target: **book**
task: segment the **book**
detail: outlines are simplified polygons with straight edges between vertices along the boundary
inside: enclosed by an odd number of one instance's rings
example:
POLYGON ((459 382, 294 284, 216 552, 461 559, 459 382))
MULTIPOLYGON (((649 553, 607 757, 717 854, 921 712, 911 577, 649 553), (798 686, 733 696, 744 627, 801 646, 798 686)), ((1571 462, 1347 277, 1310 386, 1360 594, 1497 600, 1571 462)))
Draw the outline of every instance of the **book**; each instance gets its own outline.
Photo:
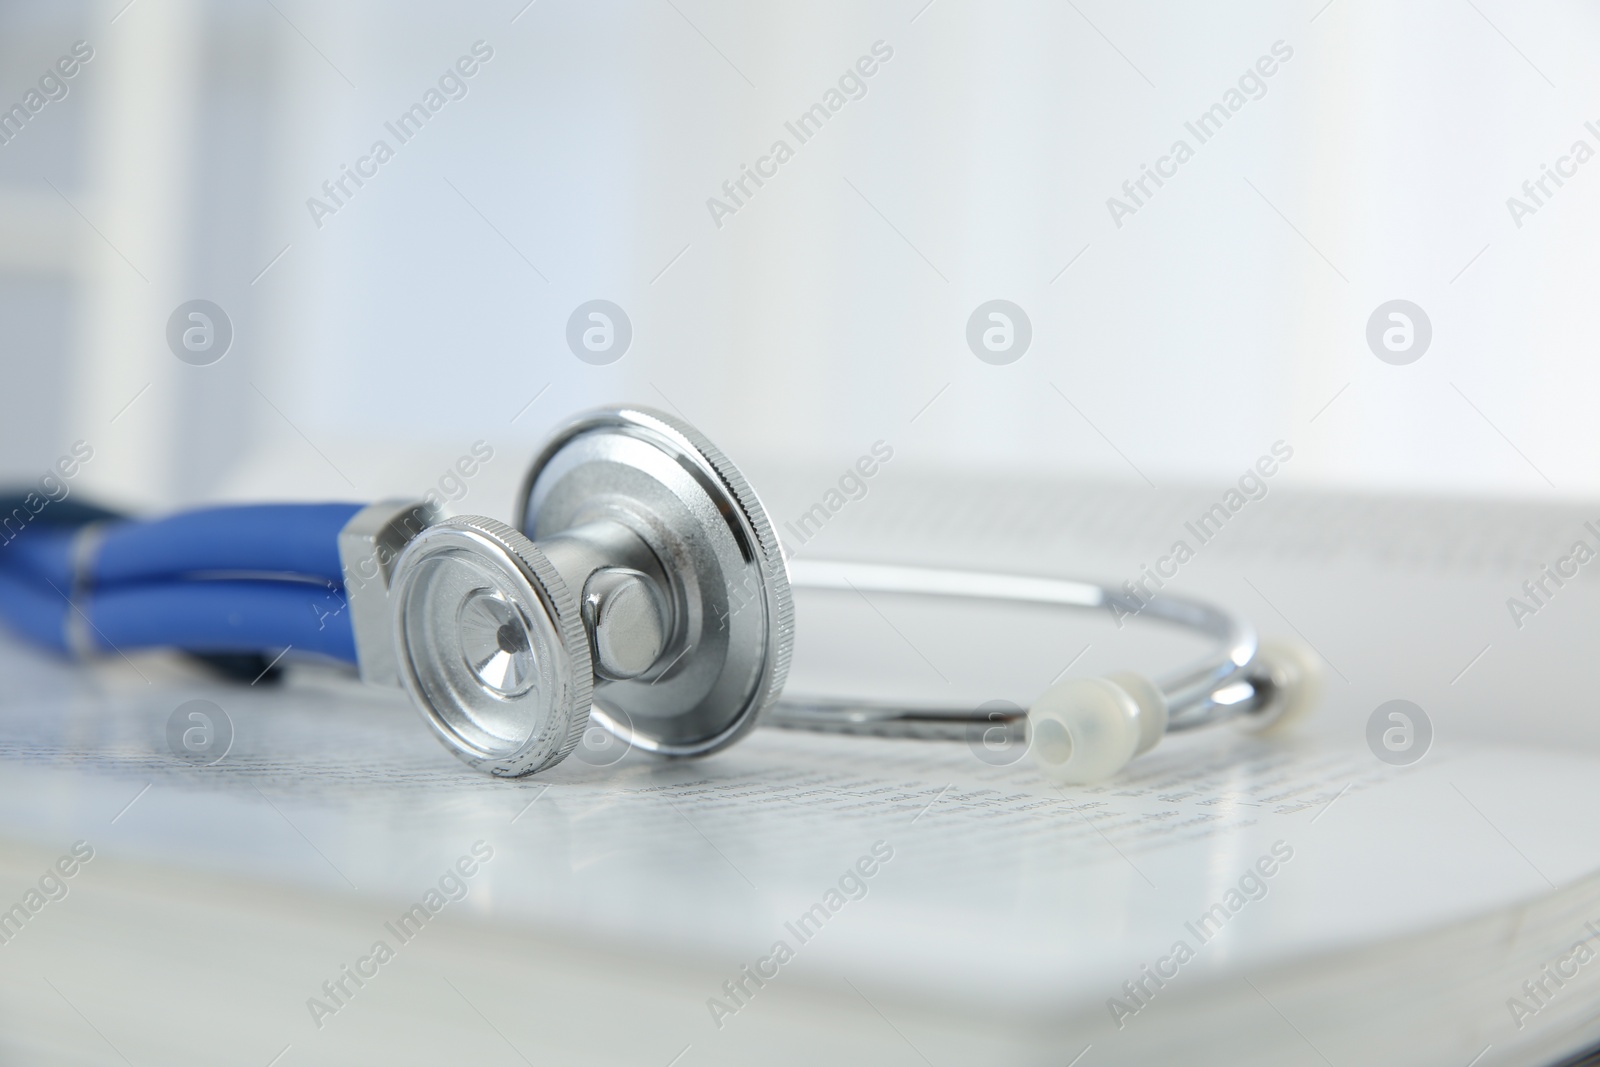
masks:
MULTIPOLYGON (((1299 557, 1282 546, 1305 533, 1267 500, 1260 521, 1282 526, 1266 547, 1209 552, 1181 584, 1318 645, 1336 668, 1324 710, 1301 736, 1265 741, 1224 727, 1171 737, 1106 784, 1057 788, 1029 766, 964 744, 763 730, 711 759, 667 763, 599 743, 536 779, 495 781, 468 771, 435 742, 402 696, 362 687, 344 671, 300 664, 276 687, 219 684, 168 655, 112 656, 87 668, 55 661, 11 640, 0 643, 0 806, 0 1053, 17 1063, 443 1063, 447 1062, 999 1064, 1555 1064, 1600 1040, 1599 757, 1589 743, 1568 631, 1552 624, 1480 635, 1496 647, 1458 679, 1417 680, 1472 658, 1476 613, 1494 622, 1522 559, 1423 568, 1381 562, 1299 557), (1432 716, 1433 747, 1409 767, 1378 760, 1364 734, 1374 707, 1396 696, 1416 700, 1432 716), (1569 670, 1528 676, 1524 699, 1481 711, 1506 666, 1548 654, 1569 670), (193 727, 228 743, 198 756, 181 739, 193 727), (1399 636, 1418 614, 1439 620, 1436 630, 1399 636), (1245 577, 1278 606, 1246 602, 1245 577)), ((1024 700, 1055 678, 1161 659, 1168 637, 1039 612, 935 611, 911 602, 799 592, 796 692, 869 684, 903 696, 1024 700)), ((1120 578, 1144 547, 1113 532, 1100 540, 1023 536, 956 530, 899 537, 918 561, 955 563, 1120 578)), ((842 523, 806 551, 885 559, 882 530, 842 523)), ((1457 506, 1375 504, 1396 537, 1457 506)), ((1594 606, 1585 580, 1535 623, 1594 606)), ((1540 520, 1557 532, 1582 509, 1553 509, 1540 520)), ((1325 500, 1282 503, 1314 514, 1325 500)))

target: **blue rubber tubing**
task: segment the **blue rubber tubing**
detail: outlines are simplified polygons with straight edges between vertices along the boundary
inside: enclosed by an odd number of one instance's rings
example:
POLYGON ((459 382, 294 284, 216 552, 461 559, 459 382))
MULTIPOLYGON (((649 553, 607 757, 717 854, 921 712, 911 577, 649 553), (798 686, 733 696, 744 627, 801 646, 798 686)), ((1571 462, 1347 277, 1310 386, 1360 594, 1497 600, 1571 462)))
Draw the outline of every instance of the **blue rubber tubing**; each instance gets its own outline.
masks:
MULTIPOLYGON (((301 576, 343 585, 337 540, 340 530, 364 505, 349 503, 244 505, 199 509, 156 520, 113 523, 105 528, 88 577, 90 584, 101 588, 209 574, 280 574, 301 576)), ((0 569, 22 569, 67 591, 73 584, 74 530, 35 527, 0 548, 0 569)))
POLYGON ((0 617, 15 631, 40 644, 65 652, 66 648, 64 628, 65 614, 69 606, 66 598, 43 583, 30 580, 18 572, 0 569, 0 617))
POLYGON ((62 652, 69 652, 65 631, 68 612, 82 609, 87 617, 86 633, 93 648, 108 652, 168 646, 192 652, 255 652, 274 654, 286 650, 315 653, 354 663, 356 654, 348 607, 340 588, 306 582, 234 580, 178 581, 131 585, 93 590, 73 609, 61 592, 23 575, 0 569, 0 618, 34 641, 62 652))

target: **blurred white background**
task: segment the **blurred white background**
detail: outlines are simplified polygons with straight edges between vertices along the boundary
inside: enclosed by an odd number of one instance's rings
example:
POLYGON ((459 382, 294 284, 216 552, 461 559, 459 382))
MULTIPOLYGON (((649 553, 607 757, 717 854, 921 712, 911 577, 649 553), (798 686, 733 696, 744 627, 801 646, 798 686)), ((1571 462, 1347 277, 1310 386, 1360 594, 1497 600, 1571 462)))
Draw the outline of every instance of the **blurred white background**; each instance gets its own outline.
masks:
POLYGON ((1582 138, 1595 148, 1597 10, 1576 2, 1314 0, 1207 7, 1085 0, 983 4, 962 0, 757 4, 720 0, 393 2, 112 0, 7 4, 0 12, 0 106, 10 106, 81 39, 95 56, 0 152, 0 322, 6 336, 0 475, 31 481, 80 437, 96 449, 75 487, 141 510, 223 497, 370 497, 426 488, 478 439, 496 450, 460 507, 504 515, 524 459, 554 424, 583 406, 628 399, 680 411, 745 466, 757 486, 804 468, 840 470, 881 438, 894 446, 898 469, 1225 485, 1280 438, 1297 449, 1285 482, 1490 497, 1589 498, 1600 492, 1600 436, 1592 428, 1600 162, 1586 164, 1518 228, 1505 201, 1582 138), (306 203, 377 139, 479 40, 494 56, 320 228, 306 203), (195 297, 216 301, 233 321, 232 349, 209 367, 181 363, 165 341, 168 316, 195 297), (1032 347, 1010 366, 985 364, 966 347, 967 316, 993 297, 1016 302, 1032 320, 1032 347), (1432 319, 1432 347, 1410 366, 1381 363, 1364 339, 1372 310, 1395 297, 1415 301, 1432 319), (564 340, 569 314, 596 297, 625 308, 634 334, 624 358, 605 367, 579 361, 564 340), (880 40, 893 55, 806 145, 785 129, 880 40), (1208 144, 1184 130, 1280 40, 1293 54, 1208 144), (1119 228, 1106 201, 1182 137, 1196 156, 1119 228), (706 201, 782 137, 797 153, 719 228, 706 201))

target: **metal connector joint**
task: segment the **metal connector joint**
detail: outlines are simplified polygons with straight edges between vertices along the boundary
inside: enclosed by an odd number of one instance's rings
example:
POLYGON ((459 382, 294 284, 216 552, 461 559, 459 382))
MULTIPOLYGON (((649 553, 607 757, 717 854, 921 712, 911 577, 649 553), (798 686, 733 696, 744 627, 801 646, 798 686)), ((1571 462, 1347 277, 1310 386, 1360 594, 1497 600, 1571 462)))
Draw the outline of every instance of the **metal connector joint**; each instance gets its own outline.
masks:
POLYGON ((396 657, 389 593, 395 562, 406 545, 424 530, 445 518, 439 506, 421 501, 397 499, 378 502, 359 510, 341 530, 337 541, 355 642, 360 676, 364 682, 398 688, 401 684, 396 657))

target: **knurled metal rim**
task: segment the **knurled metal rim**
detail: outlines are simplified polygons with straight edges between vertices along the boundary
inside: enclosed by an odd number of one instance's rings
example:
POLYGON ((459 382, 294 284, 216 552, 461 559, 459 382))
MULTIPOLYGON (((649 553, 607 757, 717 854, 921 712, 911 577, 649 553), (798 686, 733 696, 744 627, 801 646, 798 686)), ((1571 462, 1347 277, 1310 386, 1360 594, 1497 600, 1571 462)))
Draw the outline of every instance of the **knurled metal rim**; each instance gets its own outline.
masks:
POLYGON ((499 777, 520 777, 537 773, 562 761, 576 748, 588 727, 593 693, 593 666, 587 636, 581 620, 579 605, 566 583, 541 550, 531 540, 508 524, 484 516, 459 516, 434 524, 412 541, 396 561, 394 607, 396 642, 403 641, 402 612, 405 600, 403 585, 409 572, 408 557, 414 558, 444 531, 467 531, 486 539, 517 564, 554 623, 564 651, 571 661, 571 706, 565 735, 558 747, 537 764, 527 765, 525 756, 502 757, 486 756, 471 750, 435 719, 408 664, 400 656, 400 672, 404 685, 442 743, 466 763, 499 777))
MULTIPOLYGON (((697 460, 704 473, 713 478, 735 505, 739 522, 735 534, 758 564, 768 625, 765 660, 762 677, 743 710, 728 728, 708 740, 691 745, 640 745, 661 756, 695 756, 709 754, 730 745, 752 730, 782 692, 790 665, 794 635, 794 608, 786 565, 775 531, 759 498, 737 467, 711 442, 689 423, 666 413, 638 405, 618 405, 581 414, 558 429, 532 463, 517 498, 515 515, 526 527, 533 486, 550 460, 571 440, 594 429, 637 429, 664 439, 684 454, 697 460)), ((638 744, 637 738, 623 737, 631 743, 638 744)))

